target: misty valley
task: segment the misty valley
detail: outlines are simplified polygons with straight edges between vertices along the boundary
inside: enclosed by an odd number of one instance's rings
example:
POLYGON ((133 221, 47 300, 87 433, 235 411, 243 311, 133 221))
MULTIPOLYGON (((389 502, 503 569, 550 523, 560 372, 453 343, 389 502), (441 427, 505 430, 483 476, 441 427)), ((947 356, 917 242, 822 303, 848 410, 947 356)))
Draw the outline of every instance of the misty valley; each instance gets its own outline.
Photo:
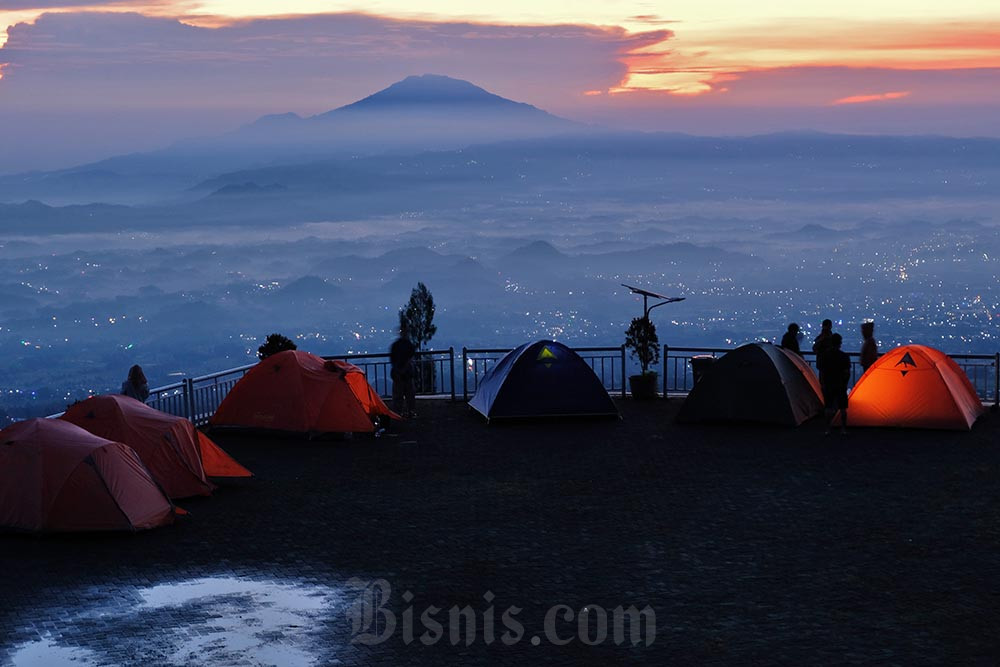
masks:
POLYGON ((152 385, 252 362, 264 336, 279 331, 314 353, 383 352, 394 337, 398 310, 419 280, 436 298, 438 332, 430 347, 511 346, 545 336, 574 345, 618 345, 640 306, 623 281, 687 299, 654 312, 661 342, 676 346, 732 347, 752 340, 778 340, 790 321, 800 323, 809 339, 828 316, 851 351, 860 345, 859 323, 872 318, 881 349, 916 341, 958 354, 997 352, 1000 161, 998 140, 801 134, 721 138, 615 132, 572 123, 459 82, 414 78, 407 87, 326 119, 270 118, 225 136, 59 171, 0 176, 0 345, 7 369, 0 385, 0 417, 10 420, 57 411, 74 400, 117 387, 130 364, 141 363, 152 385))

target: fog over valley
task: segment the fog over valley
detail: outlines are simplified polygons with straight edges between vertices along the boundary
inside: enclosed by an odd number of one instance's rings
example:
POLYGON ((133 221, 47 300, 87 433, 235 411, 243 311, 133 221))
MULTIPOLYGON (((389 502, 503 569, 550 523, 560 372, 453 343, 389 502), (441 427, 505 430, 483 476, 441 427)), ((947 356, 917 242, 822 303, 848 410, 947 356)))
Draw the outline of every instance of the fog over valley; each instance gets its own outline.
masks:
POLYGON ((849 351, 860 347, 859 323, 872 318, 881 349, 913 341, 958 354, 997 352, 1000 162, 1000 140, 938 137, 851 136, 802 132, 746 137, 702 137, 662 133, 624 133, 568 120, 445 77, 412 77, 355 104, 311 117, 279 115, 221 134, 57 171, 0 175, 0 348, 7 362, 0 386, 0 417, 10 419, 56 411, 77 398, 118 387, 128 366, 139 362, 153 385, 251 362, 265 335, 279 331, 315 353, 383 352, 396 334, 397 312, 419 280, 436 298, 438 331, 430 347, 511 346, 544 336, 579 345, 619 345, 641 303, 621 282, 686 299, 653 312, 661 342, 674 346, 730 347, 752 340, 778 340, 789 322, 797 321, 811 339, 823 318, 832 318, 849 351))

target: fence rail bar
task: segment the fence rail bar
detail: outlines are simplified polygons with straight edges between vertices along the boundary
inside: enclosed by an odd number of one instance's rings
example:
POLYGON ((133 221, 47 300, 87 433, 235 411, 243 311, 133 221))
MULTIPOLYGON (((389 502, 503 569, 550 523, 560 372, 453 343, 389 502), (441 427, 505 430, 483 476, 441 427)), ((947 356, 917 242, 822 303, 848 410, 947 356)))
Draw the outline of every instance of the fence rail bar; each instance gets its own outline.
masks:
MULTIPOLYGON (((459 372, 462 398, 467 401, 489 369, 513 348, 462 348, 460 367, 456 363, 455 347, 444 350, 421 350, 416 353, 418 368, 417 395, 449 396, 453 400, 457 400, 459 372)), ((205 424, 232 388, 255 364, 249 364, 190 378, 151 389, 147 403, 162 411, 189 418, 198 425, 205 424)), ((629 359, 623 346, 591 346, 571 348, 587 362, 609 392, 619 392, 624 399, 628 394, 629 359)), ((662 394, 689 392, 695 378, 690 359, 696 355, 722 356, 733 349, 721 347, 672 347, 662 345, 662 394)), ((993 354, 949 354, 967 375, 984 403, 991 403, 995 409, 1000 409, 1000 352, 993 354)), ((392 397, 391 364, 387 353, 349 353, 323 356, 326 360, 345 360, 361 368, 377 393, 384 398, 392 397)), ((847 352, 852 364, 851 386, 860 378, 860 352, 847 352)), ((802 357, 815 368, 815 353, 806 350, 802 357)))

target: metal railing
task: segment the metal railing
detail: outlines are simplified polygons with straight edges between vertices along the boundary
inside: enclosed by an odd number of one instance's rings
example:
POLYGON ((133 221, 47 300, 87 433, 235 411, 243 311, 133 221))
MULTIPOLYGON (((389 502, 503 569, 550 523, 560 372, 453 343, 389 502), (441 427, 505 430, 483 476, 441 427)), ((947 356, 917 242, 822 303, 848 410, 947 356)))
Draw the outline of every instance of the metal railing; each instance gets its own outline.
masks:
MULTIPOLYGON (((694 385, 694 375, 691 358, 701 355, 720 357, 734 348, 671 347, 664 345, 662 357, 662 388, 664 393, 688 393, 694 385)), ((976 354, 948 354, 966 374, 983 402, 1000 406, 1000 353, 990 355, 976 354)), ((851 375, 848 388, 853 386, 863 373, 860 362, 860 352, 846 352, 851 359, 851 375)), ((815 371, 816 367, 816 354, 811 351, 804 351, 801 356, 815 371)))
MULTIPOLYGON (((627 369, 626 349, 624 345, 616 347, 582 347, 570 348, 575 352, 589 365, 610 393, 619 392, 623 398, 627 395, 626 373, 627 369)), ((477 349, 463 348, 461 364, 462 372, 462 398, 467 401, 478 390, 480 382, 487 372, 513 348, 481 348, 477 349)))
MULTIPOLYGON (((468 400, 477 390, 484 375, 509 352, 511 348, 462 348, 460 368, 456 368, 455 348, 420 351, 416 354, 416 394, 423 396, 448 396, 455 401, 460 383, 463 400, 468 400)), ((196 377, 152 389, 147 404, 161 411, 190 419, 198 425, 206 423, 232 388, 255 364, 250 364, 196 377)), ((720 357, 734 348, 686 347, 670 347, 664 344, 662 354, 662 390, 664 395, 689 392, 695 383, 691 357, 702 355, 720 357)), ((609 392, 627 396, 627 377, 634 363, 630 365, 625 346, 612 347, 580 347, 572 349, 587 362, 609 392)), ((953 354, 949 355, 967 375, 982 401, 1000 408, 1000 353, 992 354, 953 354)), ((391 364, 388 353, 328 355, 322 358, 348 361, 361 369, 376 392, 385 399, 392 396, 391 364)), ((862 376, 859 352, 848 352, 851 362, 850 387, 862 376)), ((815 369, 815 353, 803 352, 804 359, 815 369)))
MULTIPOLYGON (((152 407, 167 413, 188 418, 198 426, 207 423, 231 389, 255 364, 250 364, 192 378, 152 389, 146 403, 152 407)), ((453 400, 456 396, 454 382, 454 348, 446 350, 426 350, 416 352, 416 394, 421 395, 449 395, 453 400)), ((382 398, 389 398, 392 394, 391 364, 387 353, 364 354, 324 355, 326 360, 344 360, 357 366, 364 372, 369 383, 382 398)))

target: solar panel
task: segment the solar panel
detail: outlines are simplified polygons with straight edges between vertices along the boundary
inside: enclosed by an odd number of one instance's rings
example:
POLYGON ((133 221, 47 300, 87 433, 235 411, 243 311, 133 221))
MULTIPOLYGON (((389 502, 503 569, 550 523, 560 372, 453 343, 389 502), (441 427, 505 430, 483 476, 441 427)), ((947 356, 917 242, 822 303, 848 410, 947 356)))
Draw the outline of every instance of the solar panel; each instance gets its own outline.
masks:
POLYGON ((669 297, 664 295, 640 288, 622 283, 621 285, 629 289, 633 293, 641 295, 645 297, 651 297, 664 300, 665 303, 670 303, 685 300, 685 297, 669 297))

